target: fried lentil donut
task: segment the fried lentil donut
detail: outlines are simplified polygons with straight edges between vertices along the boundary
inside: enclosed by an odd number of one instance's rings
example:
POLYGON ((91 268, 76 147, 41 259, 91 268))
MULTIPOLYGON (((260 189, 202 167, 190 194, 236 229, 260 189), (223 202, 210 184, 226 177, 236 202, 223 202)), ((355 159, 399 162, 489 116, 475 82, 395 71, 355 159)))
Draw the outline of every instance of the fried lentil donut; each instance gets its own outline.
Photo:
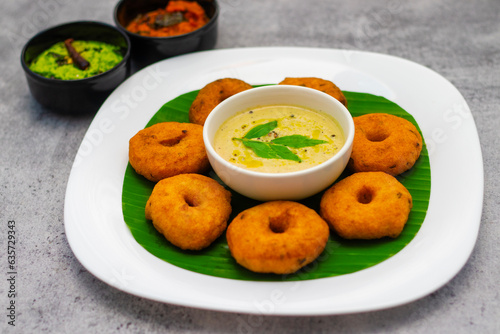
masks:
POLYGON ((184 173, 201 173, 205 171, 209 168, 209 163, 203 139, 203 127, 197 124, 170 122, 159 123, 139 131, 129 142, 129 160, 131 165, 135 171, 150 180, 156 182, 165 178, 184 173))
POLYGON ((228 244, 231 254, 240 265, 252 271, 262 273, 288 274, 296 271, 315 260, 321 253, 325 247, 329 236, 329 229, 327 223, 313 210, 299 203, 290 201, 270 201, 250 208, 237 215, 229 225, 226 234, 228 244))
POLYGON ((413 204, 411 194, 396 178, 383 172, 363 172, 353 174, 335 184, 324 193, 320 203, 320 214, 338 235, 346 239, 375 239, 386 237, 396 238, 402 231, 406 223, 413 204))
POLYGON ((190 122, 195 124, 204 125, 206 119, 210 113, 219 103, 233 95, 248 89, 253 88, 251 85, 241 80, 232 78, 222 78, 224 79, 219 79, 208 84, 201 89, 192 104, 189 111, 189 118, 190 122))
POLYGON ((410 122, 403 118, 388 114, 374 113, 353 118, 355 126, 355 134, 353 142, 352 152, 348 166, 353 172, 382 171, 395 176, 411 169, 420 155, 422 148, 422 138, 416 127, 410 122))
POLYGON ((322 79, 313 77, 300 77, 296 78, 288 77, 279 83, 281 85, 295 85, 307 87, 319 90, 333 97, 339 101, 345 106, 347 106, 347 101, 344 95, 340 89, 332 82, 327 80, 322 79))
POLYGON ((179 248, 189 250, 199 250, 207 247, 223 233, 226 228, 228 219, 232 209, 230 203, 232 194, 216 181, 203 175, 195 174, 181 174, 159 181, 155 186, 145 208, 145 217, 152 222, 157 231, 164 235, 167 240, 179 248))

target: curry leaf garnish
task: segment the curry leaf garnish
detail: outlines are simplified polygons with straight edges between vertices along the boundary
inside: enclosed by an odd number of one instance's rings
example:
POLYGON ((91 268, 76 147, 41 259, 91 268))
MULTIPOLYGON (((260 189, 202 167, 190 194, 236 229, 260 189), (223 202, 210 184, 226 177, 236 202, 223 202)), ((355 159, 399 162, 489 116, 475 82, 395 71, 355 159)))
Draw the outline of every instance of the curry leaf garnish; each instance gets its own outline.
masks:
POLYGON ((271 159, 280 159, 280 157, 275 151, 270 148, 269 144, 270 143, 253 140, 249 140, 237 138, 234 138, 241 141, 247 147, 251 149, 255 152, 257 156, 264 158, 271 159))
POLYGON ((267 123, 253 127, 243 138, 249 139, 258 138, 266 135, 271 131, 277 127, 277 121, 272 121, 267 123))
POLYGON ((300 148, 318 145, 319 144, 327 143, 327 141, 317 139, 313 139, 305 136, 299 135, 291 135, 289 136, 279 137, 272 140, 273 143, 283 145, 294 148, 300 148))
POLYGON ((243 138, 232 138, 235 140, 241 141, 245 146, 253 150, 258 157, 269 159, 283 159, 301 162, 300 158, 287 147, 302 148, 327 143, 327 141, 314 139, 301 135, 293 135, 276 138, 268 142, 251 139, 263 137, 267 135, 278 126, 277 120, 256 126, 249 131, 243 138))
POLYGON ((299 162, 301 162, 301 159, 289 149, 285 146, 271 143, 270 142, 269 146, 272 150, 278 154, 281 159, 291 160, 299 162))

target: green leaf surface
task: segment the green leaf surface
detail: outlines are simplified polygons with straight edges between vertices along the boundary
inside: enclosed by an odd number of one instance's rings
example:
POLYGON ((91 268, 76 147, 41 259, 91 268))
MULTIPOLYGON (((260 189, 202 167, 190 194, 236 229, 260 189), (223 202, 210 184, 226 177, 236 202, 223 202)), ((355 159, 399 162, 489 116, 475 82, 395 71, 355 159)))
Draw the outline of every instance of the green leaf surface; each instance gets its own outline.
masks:
POLYGON ((255 140, 249 140, 245 138, 233 138, 233 140, 238 140, 242 142, 246 147, 252 149, 255 154, 259 157, 267 159, 283 159, 301 162, 300 158, 284 145, 276 144, 272 142, 263 142, 255 140))
POLYGON ((250 130, 248 132, 243 138, 250 139, 257 138, 265 136, 270 132, 278 126, 276 119, 275 121, 271 121, 267 123, 259 125, 254 127, 250 130))
MULTIPOLYGON (((378 240, 345 240, 332 233, 325 249, 318 259, 298 272, 290 275, 257 274, 247 270, 237 264, 231 257, 224 234, 208 248, 198 252, 184 251, 170 244, 144 217, 144 207, 155 184, 136 173, 129 164, 125 172, 122 196, 122 205, 124 219, 136 241, 153 255, 176 266, 202 274, 231 279, 259 281, 300 281, 349 274, 376 265, 396 254, 410 242, 418 232, 425 218, 429 202, 431 187, 431 174, 427 150, 425 144, 421 155, 412 169, 397 177, 410 192, 413 198, 413 206, 409 218, 401 235, 395 239, 386 238, 378 240)), ((389 113, 405 118, 418 127, 413 117, 396 104, 382 97, 363 93, 343 92, 348 101, 348 109, 354 117, 369 113, 389 113)), ((166 121, 188 122, 188 109, 199 91, 192 91, 165 103, 146 126, 166 121)), ((230 221, 240 212, 261 203, 232 191, 232 212, 230 221)), ((299 202, 319 212, 319 204, 322 192, 299 202)), ((222 183, 214 172, 210 171, 207 175, 222 183)), ((341 177, 345 177, 349 174, 345 173, 341 177)))
POLYGON ((282 159, 290 160, 298 162, 301 162, 301 159, 289 149, 285 146, 277 144, 269 143, 268 143, 270 148, 282 159))
POLYGON ((239 140, 248 148, 252 149, 255 154, 259 157, 267 159, 283 159, 301 162, 300 158, 287 147, 300 148, 318 145, 318 144, 327 143, 326 141, 314 139, 301 135, 293 135, 276 138, 268 142, 263 142, 251 139, 267 136, 270 132, 278 126, 277 120, 253 127, 243 138, 233 138, 233 140, 239 140))
POLYGON ((279 159, 281 158, 279 154, 273 150, 271 148, 267 142, 264 142, 252 140, 241 139, 242 143, 248 148, 252 149, 257 156, 262 158, 271 159, 279 159))
POLYGON ((285 136, 276 138, 271 141, 273 143, 283 145, 288 147, 297 148, 301 148, 314 146, 325 143, 329 143, 326 141, 317 139, 313 139, 302 135, 288 135, 290 136, 285 136))

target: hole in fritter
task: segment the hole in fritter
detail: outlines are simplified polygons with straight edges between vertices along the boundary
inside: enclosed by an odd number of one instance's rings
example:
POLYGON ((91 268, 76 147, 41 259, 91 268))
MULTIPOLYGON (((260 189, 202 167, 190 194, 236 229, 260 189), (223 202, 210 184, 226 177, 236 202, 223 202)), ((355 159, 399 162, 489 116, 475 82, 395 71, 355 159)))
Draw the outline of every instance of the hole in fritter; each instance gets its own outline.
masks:
POLYGON ((186 203, 190 207, 195 207, 199 205, 199 204, 195 196, 186 195, 185 197, 184 195, 184 199, 186 203))
POLYGON ((357 199, 359 203, 363 204, 367 204, 371 202, 373 197, 373 193, 369 188, 365 187, 364 187, 358 192, 357 197, 357 199))
POLYGON ((181 132, 183 133, 178 136, 171 138, 161 140, 159 143, 164 146, 171 147, 176 145, 186 136, 187 132, 188 131, 184 130, 181 132))
POLYGON ((284 233, 288 228, 289 223, 288 222, 288 216, 286 213, 275 217, 270 217, 269 222, 269 226, 272 232, 275 233, 284 233))
POLYGON ((379 142, 383 141, 389 137, 390 133, 387 131, 379 128, 374 130, 366 132, 366 137, 369 141, 374 142, 379 142))

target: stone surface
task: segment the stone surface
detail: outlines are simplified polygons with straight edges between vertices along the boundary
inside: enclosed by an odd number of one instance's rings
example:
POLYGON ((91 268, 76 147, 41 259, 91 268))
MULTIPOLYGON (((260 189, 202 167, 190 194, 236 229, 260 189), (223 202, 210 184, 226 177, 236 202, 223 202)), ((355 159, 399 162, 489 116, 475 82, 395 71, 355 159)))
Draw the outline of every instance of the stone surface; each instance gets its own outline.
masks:
POLYGON ((350 49, 378 52, 406 58, 435 70, 453 83, 464 96, 471 109, 478 129, 484 161, 485 182, 483 211, 478 240, 468 263, 448 284, 431 295, 409 304, 387 310, 351 315, 313 317, 262 317, 201 310, 153 302, 124 293, 103 283, 85 270, 74 256, 65 237, 63 215, 65 190, 72 162, 93 116, 61 116, 39 106, 30 95, 19 61, 22 46, 36 32, 62 22, 90 19, 112 23, 112 13, 116 0, 20 0, 3 2, 0 17, 0 179, 1 267, 0 302, 3 310, 0 322, 0 333, 303 333, 311 332, 368 333, 500 333, 500 186, 499 182, 500 72, 500 2, 496 0, 419 1, 383 0, 371 1, 303 0, 219 0, 221 8, 218 48, 265 46, 295 46, 350 49), (15 327, 8 325, 7 226, 10 219, 16 222, 16 259, 18 268, 15 327))

